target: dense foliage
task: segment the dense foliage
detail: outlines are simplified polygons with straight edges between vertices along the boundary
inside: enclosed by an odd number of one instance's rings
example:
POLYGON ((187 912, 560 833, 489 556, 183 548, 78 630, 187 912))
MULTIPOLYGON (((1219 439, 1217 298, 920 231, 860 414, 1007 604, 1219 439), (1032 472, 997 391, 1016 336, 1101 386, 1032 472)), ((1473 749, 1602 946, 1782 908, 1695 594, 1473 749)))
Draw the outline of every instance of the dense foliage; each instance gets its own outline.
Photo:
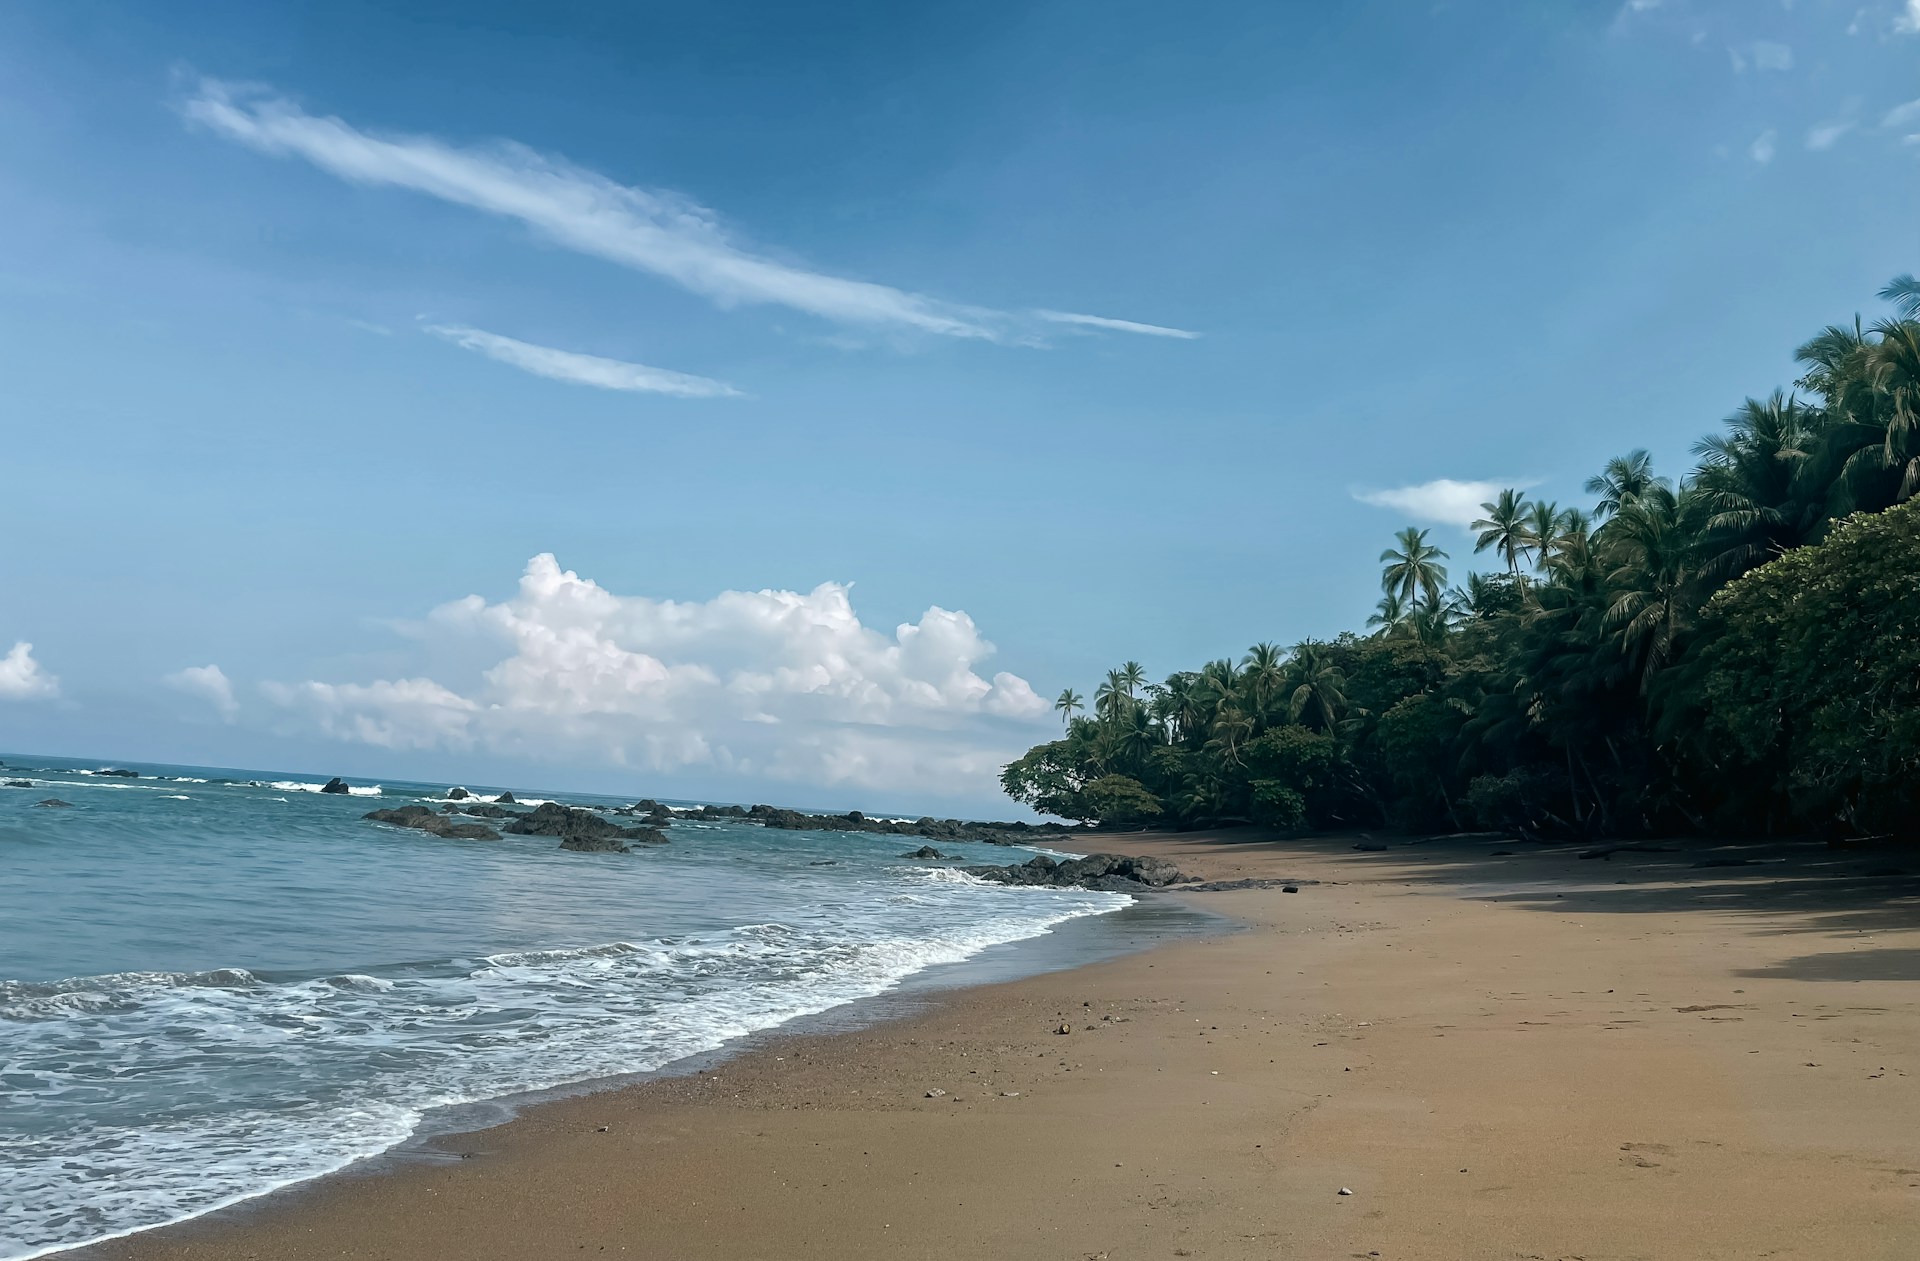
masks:
POLYGON ((1749 400, 1694 449, 1700 463, 1677 484, 1657 475, 1644 450, 1616 459, 1587 483, 1592 509, 1563 509, 1508 490, 1484 506, 1475 542, 1499 567, 1449 588, 1444 550, 1411 526, 1381 555, 1383 596, 1366 632, 1284 649, 1268 643, 1153 684, 1133 661, 1109 673, 1087 706, 1072 689, 1056 700, 1067 730, 1004 768, 1005 791, 1043 813, 1119 826, 1250 822, 1282 827, 1356 824, 1435 828, 1501 827, 1527 833, 1894 831, 1909 826, 1920 797, 1920 281, 1904 276, 1881 292, 1902 314, 1872 326, 1830 327, 1800 349, 1796 390, 1749 400))

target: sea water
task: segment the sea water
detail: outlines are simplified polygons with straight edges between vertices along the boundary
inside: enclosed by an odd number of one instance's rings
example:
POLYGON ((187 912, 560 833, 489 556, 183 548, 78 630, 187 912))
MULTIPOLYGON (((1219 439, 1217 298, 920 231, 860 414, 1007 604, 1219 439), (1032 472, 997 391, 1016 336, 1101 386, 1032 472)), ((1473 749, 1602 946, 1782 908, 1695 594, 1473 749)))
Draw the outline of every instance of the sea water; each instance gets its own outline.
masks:
MULTIPOLYGON (((457 842, 364 821, 370 808, 445 800, 447 785, 357 783, 351 796, 319 794, 322 777, 133 764, 139 779, 99 775, 100 764, 8 757, 0 776, 32 785, 0 789, 0 1257, 11 1261, 196 1215, 375 1155, 406 1138, 430 1109, 658 1068, 752 1032, 888 990, 923 970, 1129 904, 1123 894, 987 886, 946 867, 901 859, 918 841, 872 834, 777 831, 742 822, 676 822, 669 845, 616 855, 562 852, 551 837, 457 842)), ((1005 847, 942 844, 968 862, 1009 861, 1005 847)), ((621 801, 566 793, 567 804, 606 809, 621 801)))

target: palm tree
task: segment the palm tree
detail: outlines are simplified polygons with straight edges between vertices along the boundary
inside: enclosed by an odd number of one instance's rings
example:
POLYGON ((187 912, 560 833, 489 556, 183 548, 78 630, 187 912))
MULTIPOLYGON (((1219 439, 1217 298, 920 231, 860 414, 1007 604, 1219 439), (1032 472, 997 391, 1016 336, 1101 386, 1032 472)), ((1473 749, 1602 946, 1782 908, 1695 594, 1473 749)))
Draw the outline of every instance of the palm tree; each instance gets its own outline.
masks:
POLYGON ((1594 512, 1595 517, 1604 520, 1657 486, 1671 486, 1667 479, 1654 477, 1650 453, 1644 449, 1636 449, 1626 456, 1611 458, 1602 473, 1590 478, 1585 485, 1586 492, 1601 496, 1594 512))
POLYGON ((1896 277, 1878 292, 1878 297, 1894 304, 1905 320, 1920 319, 1920 281, 1911 274, 1903 274, 1896 277))
POLYGON ((1476 554, 1492 547, 1504 557, 1512 574, 1518 574, 1518 555, 1527 548, 1529 539, 1525 525, 1529 503, 1519 491, 1510 488, 1501 490, 1496 500, 1482 503, 1481 507, 1486 516, 1473 522, 1470 528, 1479 532, 1475 547, 1476 554))
POLYGON ((1704 577, 1724 582, 1810 539, 1818 520, 1819 502, 1803 492, 1814 419, 1799 401, 1776 390, 1766 401, 1750 399, 1725 421, 1728 432, 1703 438, 1693 448, 1702 461, 1695 480, 1696 494, 1706 515, 1704 541, 1708 551, 1701 564, 1704 577))
POLYGON ((1297 722, 1304 716, 1311 716, 1321 728, 1332 732, 1346 709, 1345 678, 1324 644, 1306 643, 1299 648, 1293 661, 1293 676, 1296 684, 1289 699, 1290 716, 1297 722))
POLYGON ((1263 642, 1252 646, 1242 661, 1243 672, 1241 677, 1257 721, 1264 721, 1270 710, 1277 691, 1283 682, 1285 654, 1283 650, 1273 643, 1263 642))
POLYGON ((1410 526, 1395 536, 1400 548, 1384 550, 1379 559, 1387 565, 1382 578, 1383 589, 1389 592, 1398 592, 1406 605, 1410 606, 1423 594, 1430 600, 1437 600, 1446 582, 1447 570, 1437 562, 1448 557, 1448 553, 1426 542, 1429 530, 1420 530, 1410 526))
POLYGON ((1554 502, 1540 500, 1530 504, 1524 522, 1523 529, 1528 548, 1534 553, 1534 565, 1536 569, 1544 568, 1548 549, 1560 534, 1565 515, 1554 502))
POLYGON ((1403 622, 1407 612, 1405 600, 1397 591, 1388 591, 1382 597, 1375 612, 1367 618, 1366 626, 1379 628, 1384 633, 1391 632, 1403 622))
POLYGON ((1146 683, 1146 677, 1140 663, 1131 660, 1124 663, 1119 672, 1122 681, 1129 700, 1134 699, 1135 689, 1146 683))
POLYGON ((1110 670, 1105 679, 1096 690, 1095 711, 1103 721, 1115 722, 1131 705, 1131 696, 1127 689, 1124 673, 1120 670, 1110 670))
POLYGON ((1052 707, 1063 715, 1063 724, 1070 726, 1074 715, 1084 709, 1083 697, 1071 688, 1062 690, 1052 707))
POLYGON ((1648 691, 1655 676, 1675 655, 1680 637, 1698 606, 1696 576, 1691 563, 1697 542, 1688 529, 1690 490, 1684 487, 1679 495, 1661 485, 1625 504, 1605 532, 1606 553, 1612 566, 1606 577, 1611 597, 1604 616, 1604 627, 1615 634, 1627 667, 1638 674, 1641 693, 1648 691))

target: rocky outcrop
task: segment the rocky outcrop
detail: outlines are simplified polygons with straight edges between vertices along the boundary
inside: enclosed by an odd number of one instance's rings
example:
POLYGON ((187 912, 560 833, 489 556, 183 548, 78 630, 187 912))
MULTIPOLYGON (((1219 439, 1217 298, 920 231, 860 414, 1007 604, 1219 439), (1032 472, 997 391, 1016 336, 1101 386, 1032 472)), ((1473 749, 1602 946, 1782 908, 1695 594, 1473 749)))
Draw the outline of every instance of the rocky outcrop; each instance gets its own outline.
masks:
POLYGON ((452 801, 460 801, 465 800, 472 795, 463 787, 452 787, 447 791, 446 796, 447 800, 452 801))
POLYGON ((17 779, 5 781, 4 787, 15 788, 29 788, 33 787, 32 781, 26 780, 20 780, 17 779))
POLYGON ((324 794, 339 795, 350 795, 350 789, 341 777, 332 777, 319 791, 324 794))
POLYGON ((1039 837, 1060 835, 1059 829, 1037 828, 1024 822, 966 822, 956 819, 938 820, 928 816, 909 822, 871 818, 858 811, 837 815, 811 815, 788 809, 755 804, 750 810, 722 817, 745 818, 771 828, 792 830, 845 831, 912 836, 927 839, 1007 845, 1022 844, 1039 837))
POLYGON ((120 768, 100 768, 93 773, 97 776, 103 776, 136 779, 140 777, 138 772, 130 769, 120 768))
POLYGON ((902 858, 925 860, 939 860, 947 857, 942 852, 931 846, 923 846, 918 849, 901 855, 902 858))
POLYGON ((495 800, 494 804, 501 805, 514 805, 519 804, 513 795, 510 791, 503 791, 495 800))
POLYGON ((561 838, 563 849, 590 852, 608 851, 624 852, 629 848, 624 842, 654 845, 667 843, 667 839, 656 827, 644 826, 623 828, 588 810, 568 807, 558 803, 549 802, 518 818, 505 829, 510 834, 561 838))
POLYGON ((1003 866, 968 866, 960 870, 982 879, 1004 884, 1058 888, 1077 887, 1107 891, 1134 892, 1181 883, 1187 879, 1174 864, 1160 858, 1096 854, 1060 862, 1042 854, 1022 864, 1003 866))
POLYGON ((508 811, 494 804, 469 802, 465 804, 455 805, 451 804, 442 808, 448 813, 457 813, 477 817, 496 819, 515 818, 520 817, 518 812, 508 811))
POLYGON ((36 803, 37 807, 48 808, 72 808, 72 804, 56 798, 47 798, 36 803))
POLYGON ((390 809, 375 810, 363 816, 367 820, 420 831, 445 839, 500 840, 500 834, 490 827, 473 823, 458 823, 421 805, 411 805, 390 809))
POLYGON ((660 829, 671 825, 675 816, 671 809, 652 799, 642 799, 631 806, 619 809, 614 812, 645 817, 650 825, 660 829))

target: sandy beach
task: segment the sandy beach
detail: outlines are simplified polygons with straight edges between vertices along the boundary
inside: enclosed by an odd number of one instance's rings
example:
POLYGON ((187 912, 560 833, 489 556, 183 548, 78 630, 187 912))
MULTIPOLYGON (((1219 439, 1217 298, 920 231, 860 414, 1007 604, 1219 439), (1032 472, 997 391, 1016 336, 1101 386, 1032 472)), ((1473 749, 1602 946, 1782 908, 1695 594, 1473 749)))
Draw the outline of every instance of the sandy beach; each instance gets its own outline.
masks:
POLYGON ((1920 1243, 1920 879, 1884 874, 1900 857, 1803 845, 1628 851, 1582 860, 1579 846, 1525 846, 1492 839, 1270 839, 1237 833, 1113 837, 1111 850, 1160 854, 1207 880, 1297 879, 1297 894, 1274 887, 1180 895, 1244 924, 1241 932, 1165 945, 1076 969, 937 995, 922 1013, 850 1032, 773 1039, 706 1072, 539 1105, 508 1124, 436 1142, 445 1155, 327 1179, 229 1212, 63 1256, 119 1261, 329 1258, 534 1258, 611 1253, 636 1258, 1369 1258, 1912 1258, 1920 1243))

